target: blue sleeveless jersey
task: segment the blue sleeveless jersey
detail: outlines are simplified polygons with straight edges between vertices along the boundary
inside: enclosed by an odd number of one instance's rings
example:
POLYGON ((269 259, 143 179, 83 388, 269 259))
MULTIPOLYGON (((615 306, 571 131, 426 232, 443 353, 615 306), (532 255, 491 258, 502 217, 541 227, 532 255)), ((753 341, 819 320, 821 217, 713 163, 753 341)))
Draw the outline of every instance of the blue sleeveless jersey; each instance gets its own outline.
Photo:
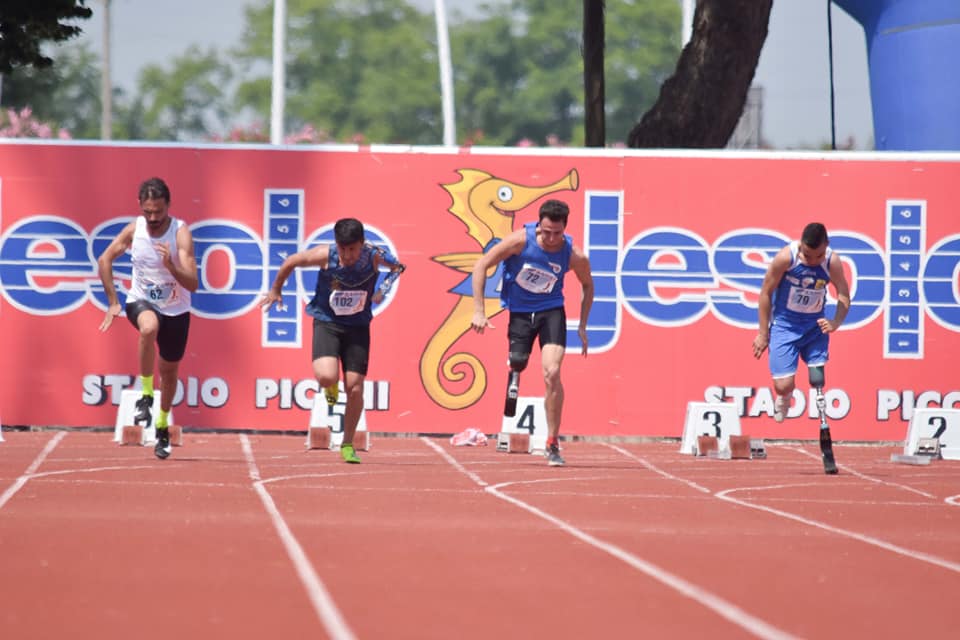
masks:
POLYGON ((773 295, 772 324, 789 328, 804 329, 815 323, 817 319, 824 317, 824 309, 826 302, 827 286, 830 281, 829 267, 832 256, 832 250, 828 248, 822 262, 816 265, 801 264, 799 256, 799 241, 790 244, 791 265, 784 274, 773 295))
POLYGON ((319 270, 315 292, 306 309, 307 313, 317 319, 348 325, 364 326, 372 321, 372 298, 378 279, 379 271, 374 262, 374 255, 380 253, 386 257, 388 261, 397 262, 390 254, 379 248, 369 244, 364 244, 358 261, 349 267, 341 266, 337 247, 334 243, 330 248, 327 268, 319 270))
POLYGON ((520 254, 511 256, 504 261, 504 267, 501 292, 501 305, 513 312, 539 312, 560 307, 564 305, 563 289, 564 277, 569 268, 570 257, 572 253, 572 238, 565 234, 563 247, 558 252, 546 252, 538 244, 536 238, 536 222, 524 224, 526 239, 525 247, 520 254))

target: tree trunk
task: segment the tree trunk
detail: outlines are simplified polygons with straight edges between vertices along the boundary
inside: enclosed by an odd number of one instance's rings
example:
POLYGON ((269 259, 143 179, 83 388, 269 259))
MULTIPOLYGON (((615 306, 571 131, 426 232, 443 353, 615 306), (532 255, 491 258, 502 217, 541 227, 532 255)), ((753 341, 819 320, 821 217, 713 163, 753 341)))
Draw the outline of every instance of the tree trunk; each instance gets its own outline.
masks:
POLYGON ((604 109, 605 99, 604 50, 605 37, 604 0, 583 0, 583 50, 584 72, 585 136, 585 146, 590 147, 605 147, 605 114, 604 109))
POLYGON ((767 33, 772 0, 698 0, 695 12, 692 37, 680 56, 675 73, 663 84, 658 100, 628 134, 627 144, 631 148, 721 148, 726 145, 740 118, 767 33))

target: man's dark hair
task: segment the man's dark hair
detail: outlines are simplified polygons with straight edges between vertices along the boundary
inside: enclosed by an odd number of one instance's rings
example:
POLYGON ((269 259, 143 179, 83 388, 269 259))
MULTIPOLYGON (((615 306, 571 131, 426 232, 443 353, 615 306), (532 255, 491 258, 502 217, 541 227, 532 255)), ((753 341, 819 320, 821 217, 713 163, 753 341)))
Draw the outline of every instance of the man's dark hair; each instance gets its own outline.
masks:
POLYGON ((339 245, 349 245, 364 240, 364 229, 363 225, 359 220, 352 218, 344 218, 337 221, 334 226, 334 230, 335 242, 339 245))
POLYGON ((569 208, 567 204, 559 200, 551 199, 544 202, 539 209, 539 221, 547 218, 555 222, 561 222, 566 227, 569 214, 569 208))
POLYGON ((139 188, 139 202, 142 203, 149 199, 161 199, 168 204, 170 203, 170 192, 166 183, 161 179, 157 177, 153 177, 142 182, 139 188))
POLYGON ((815 222, 807 224, 802 233, 801 240, 802 244, 812 248, 816 248, 828 242, 828 236, 826 228, 822 223, 815 222))

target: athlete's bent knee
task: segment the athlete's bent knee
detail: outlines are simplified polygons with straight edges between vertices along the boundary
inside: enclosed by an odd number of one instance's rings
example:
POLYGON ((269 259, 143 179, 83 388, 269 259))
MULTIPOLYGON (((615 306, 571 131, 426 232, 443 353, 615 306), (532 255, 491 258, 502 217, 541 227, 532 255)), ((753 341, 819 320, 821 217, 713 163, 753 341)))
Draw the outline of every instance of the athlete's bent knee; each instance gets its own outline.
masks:
POLYGON ((812 388, 822 388, 825 383, 825 373, 823 365, 809 368, 809 381, 812 388))

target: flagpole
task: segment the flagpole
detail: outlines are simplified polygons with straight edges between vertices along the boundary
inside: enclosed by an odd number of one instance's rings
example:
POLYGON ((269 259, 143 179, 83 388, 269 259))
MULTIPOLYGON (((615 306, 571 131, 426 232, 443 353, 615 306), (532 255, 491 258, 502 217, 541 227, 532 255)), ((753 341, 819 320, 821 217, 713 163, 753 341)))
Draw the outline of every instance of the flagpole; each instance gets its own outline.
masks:
POLYGON ((282 143, 284 130, 285 90, 285 44, 286 0, 274 0, 273 31, 272 86, 270 139, 271 144, 278 145, 282 143))
POLYGON ((455 146, 456 140, 452 71, 449 38, 444 0, 434 0, 437 35, 437 46, 439 62, 443 121, 443 145, 448 146, 455 146))

